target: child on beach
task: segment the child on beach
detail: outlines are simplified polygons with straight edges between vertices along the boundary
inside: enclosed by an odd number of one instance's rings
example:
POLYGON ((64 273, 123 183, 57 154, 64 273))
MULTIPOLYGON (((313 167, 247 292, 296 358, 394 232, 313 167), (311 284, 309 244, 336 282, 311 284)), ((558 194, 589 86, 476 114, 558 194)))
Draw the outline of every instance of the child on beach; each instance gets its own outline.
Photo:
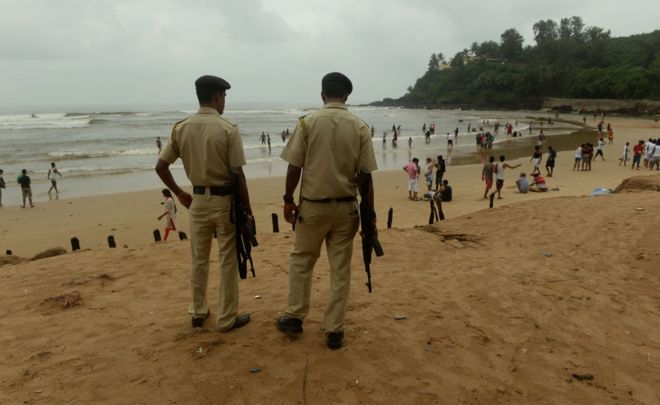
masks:
POLYGON ((534 167, 534 168, 531 174, 533 176, 536 174, 540 174, 540 166, 542 158, 542 152, 540 148, 541 147, 537 145, 536 147, 535 145, 535 150, 533 155, 530 159, 530 161, 533 161, 534 167))
POLYGON ((157 218, 159 220, 166 216, 165 225, 165 231, 163 241, 167 241, 170 231, 176 231, 175 220, 177 209, 171 193, 169 189, 163 189, 162 193, 165 198, 165 212, 157 218))
POLYGON ((619 160, 619 165, 620 167, 622 162, 624 166, 626 167, 629 148, 629 142, 626 142, 624 146, 622 155, 620 159, 619 160))
POLYGON ((529 190, 529 185, 528 180, 525 173, 521 172, 519 179, 516 181, 516 185, 520 193, 527 193, 529 190))
POLYGON ((547 186, 544 178, 539 174, 533 176, 535 177, 529 187, 529 190, 533 192, 547 192, 547 186))

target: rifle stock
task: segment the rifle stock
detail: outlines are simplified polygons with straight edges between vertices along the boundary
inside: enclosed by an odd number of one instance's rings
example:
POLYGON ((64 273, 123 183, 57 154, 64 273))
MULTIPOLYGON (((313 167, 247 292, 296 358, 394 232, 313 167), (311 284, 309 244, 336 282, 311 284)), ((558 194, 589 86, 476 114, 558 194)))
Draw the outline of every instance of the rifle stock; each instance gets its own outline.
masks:
POLYGON ((370 294, 372 292, 371 275, 371 271, 370 267, 372 259, 372 252, 375 252, 377 257, 383 256, 384 254, 382 247, 378 239, 376 226, 374 222, 375 214, 371 209, 372 205, 369 199, 372 179, 370 174, 362 174, 361 198, 360 207, 360 218, 362 233, 362 248, 365 271, 367 275, 367 281, 366 285, 370 294))
POLYGON ((256 277, 251 253, 252 247, 258 246, 258 242, 256 238, 256 224, 254 218, 248 215, 246 205, 241 196, 240 189, 240 181, 237 174, 232 174, 232 184, 233 190, 230 214, 230 222, 235 225, 235 235, 238 265, 239 278, 243 279, 247 278, 247 265, 249 261, 252 276, 256 277))

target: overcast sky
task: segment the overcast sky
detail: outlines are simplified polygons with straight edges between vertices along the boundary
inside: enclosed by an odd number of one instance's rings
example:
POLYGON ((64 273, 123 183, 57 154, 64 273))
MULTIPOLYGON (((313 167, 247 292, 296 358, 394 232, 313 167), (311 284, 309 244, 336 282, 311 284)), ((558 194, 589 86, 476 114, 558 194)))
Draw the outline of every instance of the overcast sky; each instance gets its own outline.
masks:
POLYGON ((399 96, 424 72, 431 52, 442 52, 448 57, 476 41, 497 40, 505 29, 515 27, 525 38, 527 45, 532 43, 532 24, 541 19, 581 16, 587 26, 594 25, 610 29, 614 37, 652 31, 659 28, 660 4, 657 0, 546 1, 522 0, 493 1, 387 0, 189 0, 114 0, 0 0, 0 106, 115 104, 186 104, 195 102, 193 81, 202 74, 219 75, 232 83, 227 104, 251 102, 318 103, 321 75, 336 70, 347 74, 354 82, 354 92, 349 102, 358 103, 399 96))

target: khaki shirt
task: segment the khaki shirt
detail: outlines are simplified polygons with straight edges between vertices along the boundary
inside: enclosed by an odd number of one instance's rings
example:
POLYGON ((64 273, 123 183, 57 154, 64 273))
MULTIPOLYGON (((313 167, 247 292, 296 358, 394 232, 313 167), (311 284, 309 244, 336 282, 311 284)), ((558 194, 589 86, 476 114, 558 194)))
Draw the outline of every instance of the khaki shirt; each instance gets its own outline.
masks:
POLYGON ((241 137, 237 126, 222 117, 215 109, 200 107, 196 114, 174 125, 170 141, 162 151, 159 158, 171 164, 180 157, 183 163, 186 175, 194 186, 220 186, 230 184, 230 168, 237 168, 246 164, 241 137))
POLYGON ((315 200, 357 196, 357 183, 356 174, 360 171, 370 172, 377 169, 369 126, 348 110, 344 104, 333 102, 325 105, 322 109, 301 118, 291 138, 280 156, 294 166, 303 168, 301 194, 304 198, 315 200))

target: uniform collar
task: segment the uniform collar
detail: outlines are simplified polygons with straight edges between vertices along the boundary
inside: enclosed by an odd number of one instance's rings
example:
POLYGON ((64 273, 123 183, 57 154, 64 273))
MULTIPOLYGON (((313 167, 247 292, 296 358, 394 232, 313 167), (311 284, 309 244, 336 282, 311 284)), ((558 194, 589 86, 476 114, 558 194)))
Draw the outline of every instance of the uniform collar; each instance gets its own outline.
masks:
POLYGON ((199 107, 197 114, 212 114, 221 115, 215 109, 207 107, 199 107))
POLYGON ((330 102, 325 104, 324 104, 323 108, 325 109, 328 108, 335 108, 342 109, 346 110, 347 108, 345 104, 340 102, 330 102))

